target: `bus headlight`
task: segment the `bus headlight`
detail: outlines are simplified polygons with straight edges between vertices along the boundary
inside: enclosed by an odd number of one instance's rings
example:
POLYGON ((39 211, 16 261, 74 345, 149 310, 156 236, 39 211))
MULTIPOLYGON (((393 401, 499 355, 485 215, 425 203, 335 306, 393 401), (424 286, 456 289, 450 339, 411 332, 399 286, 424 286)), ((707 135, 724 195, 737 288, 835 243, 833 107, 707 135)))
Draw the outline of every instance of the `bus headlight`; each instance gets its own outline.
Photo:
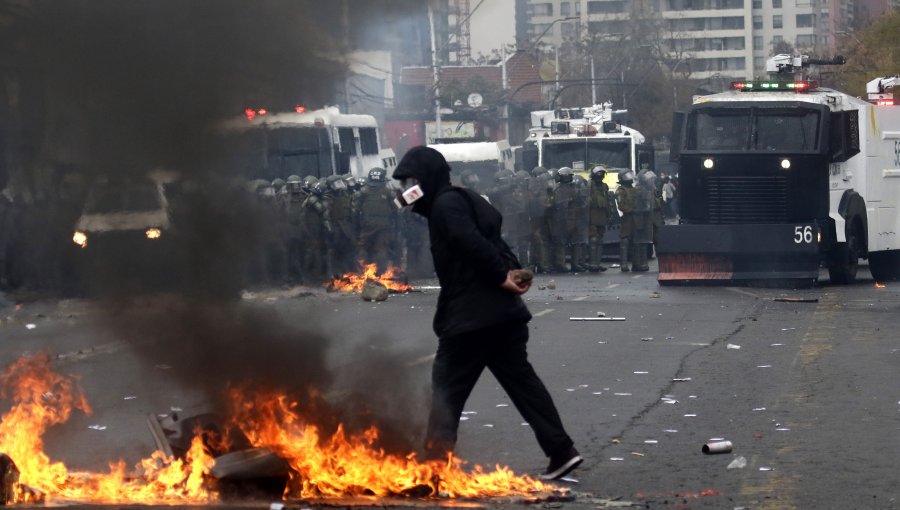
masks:
POLYGON ((82 248, 85 248, 87 244, 87 236, 84 232, 76 231, 73 235, 72 239, 74 243, 78 245, 82 248))
POLYGON ((161 230, 157 228, 151 228, 147 230, 145 234, 148 239, 157 239, 161 237, 161 230))
POLYGON ((782 168, 786 170, 791 168, 791 163, 789 159, 782 159, 780 164, 782 168))
POLYGON ((703 162, 703 167, 707 169, 712 169, 714 165, 714 161, 710 158, 706 158, 703 162))

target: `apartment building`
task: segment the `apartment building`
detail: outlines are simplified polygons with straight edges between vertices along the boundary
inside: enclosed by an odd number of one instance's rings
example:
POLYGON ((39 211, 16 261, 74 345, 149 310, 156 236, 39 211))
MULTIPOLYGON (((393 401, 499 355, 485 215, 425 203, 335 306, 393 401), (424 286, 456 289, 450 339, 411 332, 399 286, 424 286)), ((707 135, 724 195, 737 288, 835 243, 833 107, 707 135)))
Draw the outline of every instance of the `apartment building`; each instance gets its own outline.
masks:
POLYGON ((655 26, 664 33, 670 55, 675 56, 674 71, 699 79, 717 76, 747 79, 764 74, 766 58, 785 43, 806 54, 829 55, 833 50, 836 37, 849 30, 853 23, 855 0, 517 0, 517 28, 527 33, 518 35, 520 40, 558 45, 568 38, 595 34, 608 37, 624 37, 627 22, 639 11, 641 16, 656 18, 655 26))

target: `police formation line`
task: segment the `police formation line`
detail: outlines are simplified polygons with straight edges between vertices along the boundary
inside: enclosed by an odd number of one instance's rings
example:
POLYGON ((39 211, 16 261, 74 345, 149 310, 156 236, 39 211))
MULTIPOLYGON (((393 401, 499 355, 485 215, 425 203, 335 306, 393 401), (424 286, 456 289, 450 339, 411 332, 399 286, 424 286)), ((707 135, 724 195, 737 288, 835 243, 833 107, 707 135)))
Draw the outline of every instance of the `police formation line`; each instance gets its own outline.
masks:
MULTIPOLYGON (((395 206, 396 186, 381 168, 372 168, 365 179, 335 175, 324 178, 291 176, 285 181, 251 180, 247 190, 256 194, 281 232, 269 238, 249 276, 251 280, 274 283, 290 280, 315 282, 334 275, 357 270, 359 261, 376 262, 382 270, 390 265, 402 267, 412 276, 429 276, 432 271, 428 244, 427 225, 423 219, 395 206)), ((610 225, 619 225, 619 253, 622 271, 646 271, 658 228, 663 222, 663 187, 653 171, 642 170, 636 179, 632 171, 618 173, 618 187, 613 194, 604 180, 607 172, 602 166, 594 166, 587 181, 568 167, 557 169, 534 168, 531 172, 499 171, 485 187, 475 172, 467 170, 460 173, 460 184, 482 193, 503 215, 502 235, 520 259, 540 273, 603 271, 604 237, 610 225)))

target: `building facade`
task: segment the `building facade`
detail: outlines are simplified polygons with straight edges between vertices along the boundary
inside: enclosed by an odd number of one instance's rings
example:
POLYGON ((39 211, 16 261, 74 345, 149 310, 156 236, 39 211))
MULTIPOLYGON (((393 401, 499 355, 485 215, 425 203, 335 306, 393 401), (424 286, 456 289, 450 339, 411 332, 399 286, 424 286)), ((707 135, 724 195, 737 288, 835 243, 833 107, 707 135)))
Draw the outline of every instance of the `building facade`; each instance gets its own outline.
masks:
POLYGON ((766 58, 789 47, 804 54, 827 56, 834 52, 836 37, 853 30, 855 21, 856 0, 517 0, 517 28, 525 33, 517 34, 517 39, 531 45, 540 43, 557 46, 572 38, 596 36, 616 38, 628 37, 633 28, 629 23, 640 17, 643 28, 651 26, 660 33, 672 62, 671 70, 698 79, 720 76, 747 79, 764 74, 766 58))

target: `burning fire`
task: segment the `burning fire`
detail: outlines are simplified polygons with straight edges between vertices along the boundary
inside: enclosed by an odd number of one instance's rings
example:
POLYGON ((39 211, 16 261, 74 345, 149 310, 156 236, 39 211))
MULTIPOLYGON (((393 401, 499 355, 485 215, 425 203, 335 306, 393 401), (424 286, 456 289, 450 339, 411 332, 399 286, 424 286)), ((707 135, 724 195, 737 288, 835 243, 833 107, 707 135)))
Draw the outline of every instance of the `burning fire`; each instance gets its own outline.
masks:
POLYGON ((397 280, 400 270, 390 265, 385 272, 379 275, 377 263, 372 263, 366 264, 360 260, 361 271, 356 273, 346 273, 339 278, 332 279, 326 286, 342 292, 361 292, 364 285, 368 282, 374 282, 380 284, 391 291, 400 292, 412 291, 413 287, 397 280))
POLYGON ((55 373, 51 370, 49 356, 44 354, 21 358, 8 367, 0 379, 2 397, 13 400, 13 407, 0 418, 0 451, 10 456, 16 464, 20 473, 14 497, 15 502, 27 502, 35 498, 34 489, 50 500, 97 502, 172 503, 179 502, 207 502, 216 497, 204 488, 203 478, 212 466, 213 459, 203 451, 203 443, 196 437, 185 461, 168 458, 158 451, 137 465, 134 473, 128 473, 123 461, 111 463, 109 473, 72 472, 61 462, 52 462, 43 450, 43 435, 50 427, 66 422, 73 411, 78 410, 90 414, 91 410, 75 380, 55 373))
MULTIPOLYGON (((233 389, 229 395, 233 405, 231 420, 247 437, 254 447, 267 447, 286 461, 292 470, 283 498, 336 498, 352 496, 488 497, 531 494, 554 489, 528 476, 518 476, 503 466, 489 472, 478 466, 466 473, 461 460, 451 457, 446 461, 418 461, 413 454, 402 456, 388 454, 377 447, 378 430, 373 427, 360 434, 347 434, 340 425, 331 437, 323 437, 318 428, 303 417, 299 404, 283 394, 255 395, 233 389)), ((111 463, 109 473, 72 472, 61 462, 53 462, 43 451, 43 435, 50 427, 64 423, 75 409, 90 414, 90 407, 74 379, 53 373, 47 354, 18 359, 0 377, 3 397, 13 401, 12 408, 0 418, 0 450, 12 458, 21 473, 14 494, 14 502, 34 502, 36 491, 50 502, 133 503, 158 504, 217 502, 219 495, 208 487, 215 461, 198 432, 184 460, 168 457, 158 450, 128 471, 123 461, 111 463)))
POLYGON ((880 289, 886 288, 886 285, 882 284, 878 282, 875 282, 874 287, 880 289))

